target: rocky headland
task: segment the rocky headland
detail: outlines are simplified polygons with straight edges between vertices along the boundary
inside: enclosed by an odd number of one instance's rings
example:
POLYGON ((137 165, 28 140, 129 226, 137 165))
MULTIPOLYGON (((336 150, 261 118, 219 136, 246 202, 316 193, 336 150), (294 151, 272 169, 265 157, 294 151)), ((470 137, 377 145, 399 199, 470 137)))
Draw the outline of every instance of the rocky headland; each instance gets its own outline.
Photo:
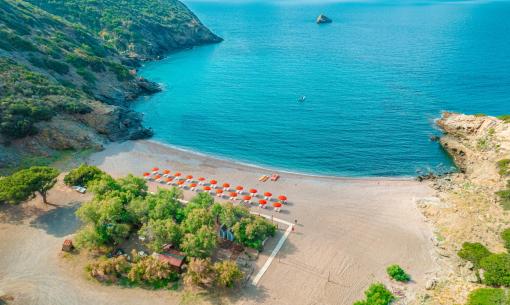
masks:
POLYGON ((496 193, 507 188, 508 172, 502 167, 505 162, 500 161, 510 159, 510 125, 505 119, 482 115, 468 115, 445 112, 436 124, 445 132, 439 142, 449 152, 459 169, 459 172, 440 177, 429 182, 437 192, 438 200, 421 200, 418 205, 428 221, 432 223, 435 229, 434 243, 436 247, 436 257, 441 270, 430 276, 429 289, 421 304, 464 304, 470 291, 484 286, 471 263, 459 258, 457 253, 464 242, 479 242, 495 253, 506 252, 499 234, 510 225, 510 217, 504 199, 496 193))
POLYGON ((170 52, 203 44, 221 42, 221 38, 210 32, 185 5, 176 0, 165 1, 147 0, 106 0, 96 1, 60 0, 31 0, 25 1, 5 0, 0 3, 0 123, 0 169, 16 168, 32 157, 53 157, 63 150, 100 149, 110 141, 139 139, 151 136, 153 132, 143 126, 142 116, 130 109, 131 102, 142 95, 152 94, 160 90, 159 85, 136 75, 143 60, 153 60, 161 58, 170 52))

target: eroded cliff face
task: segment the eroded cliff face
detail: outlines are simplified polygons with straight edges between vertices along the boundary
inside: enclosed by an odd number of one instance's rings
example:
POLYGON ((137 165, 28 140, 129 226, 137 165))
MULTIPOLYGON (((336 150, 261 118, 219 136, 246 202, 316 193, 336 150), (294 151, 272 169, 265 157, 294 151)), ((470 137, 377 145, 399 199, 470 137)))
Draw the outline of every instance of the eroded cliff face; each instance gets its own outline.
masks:
POLYGON ((482 287, 472 265, 459 258, 457 253, 464 242, 480 242, 496 253, 505 251, 500 236, 501 231, 509 226, 510 214, 504 210, 498 197, 495 193, 505 187, 509 177, 500 176, 497 161, 510 157, 510 124, 494 117, 466 115, 446 112, 436 123, 445 132, 440 141, 443 146, 453 157, 461 172, 448 175, 429 182, 437 191, 438 200, 423 200, 418 202, 418 206, 426 218, 435 227, 435 235, 433 242, 436 247, 436 258, 441 269, 431 276, 436 284, 430 291, 422 304, 439 305, 465 304, 469 292, 476 288, 482 287))

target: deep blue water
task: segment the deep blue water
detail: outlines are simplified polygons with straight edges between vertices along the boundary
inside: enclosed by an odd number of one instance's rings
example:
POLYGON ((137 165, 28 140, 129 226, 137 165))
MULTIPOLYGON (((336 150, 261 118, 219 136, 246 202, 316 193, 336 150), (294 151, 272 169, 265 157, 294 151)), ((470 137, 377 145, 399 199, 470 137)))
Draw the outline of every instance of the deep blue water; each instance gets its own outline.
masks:
POLYGON ((141 71, 142 75, 165 86, 164 92, 143 100, 136 105, 137 110, 145 113, 145 122, 155 130, 155 140, 176 146, 244 162, 301 172, 345 176, 383 176, 414 175, 417 170, 452 165, 451 161, 437 144, 429 140, 430 135, 437 134, 433 121, 444 110, 497 115, 510 112, 510 2, 479 1, 361 2, 353 3, 315 2, 234 1, 230 2, 185 2, 208 27, 225 39, 221 44, 196 48, 170 55, 167 59, 147 64, 141 71), (317 26, 314 22, 315 17, 323 12, 334 20, 333 24, 317 26), (298 98, 303 95, 307 96, 305 103, 299 103, 298 98))

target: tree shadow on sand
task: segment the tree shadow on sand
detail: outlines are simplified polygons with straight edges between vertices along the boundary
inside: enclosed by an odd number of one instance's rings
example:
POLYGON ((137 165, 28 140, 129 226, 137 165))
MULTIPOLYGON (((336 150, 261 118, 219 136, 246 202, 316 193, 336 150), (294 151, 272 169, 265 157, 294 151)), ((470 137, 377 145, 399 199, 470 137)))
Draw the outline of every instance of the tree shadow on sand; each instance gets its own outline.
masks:
POLYGON ((75 214, 76 210, 79 208, 80 204, 79 202, 74 202, 70 204, 71 205, 56 208, 49 211, 39 216, 30 222, 30 226, 36 228, 45 230, 47 233, 56 237, 63 237, 70 234, 74 233, 81 225, 79 220, 75 214))

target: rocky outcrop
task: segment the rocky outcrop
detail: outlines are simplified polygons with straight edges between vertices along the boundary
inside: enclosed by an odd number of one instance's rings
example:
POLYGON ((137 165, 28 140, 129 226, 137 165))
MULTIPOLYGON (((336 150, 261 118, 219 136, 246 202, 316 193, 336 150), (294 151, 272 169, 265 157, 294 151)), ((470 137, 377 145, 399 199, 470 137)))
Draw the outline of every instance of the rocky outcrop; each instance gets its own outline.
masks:
POLYGON ((440 141, 441 145, 450 153, 461 172, 448 174, 428 182, 436 191, 436 197, 421 200, 416 203, 429 223, 433 224, 435 236, 432 241, 436 247, 436 261, 440 268, 433 274, 437 285, 427 284, 426 301, 420 304, 432 305, 439 304, 465 304, 469 292, 480 287, 479 278, 473 269, 473 265, 459 258, 457 253, 464 242, 479 242, 485 245, 494 253, 506 252, 499 235, 510 222, 510 216, 504 211, 499 198, 495 193, 505 187, 507 181, 510 177, 499 175, 497 162, 502 159, 510 158, 510 124, 497 118, 483 115, 468 115, 445 112, 436 123, 445 132, 440 141))
POLYGON ((321 24, 332 23, 332 19, 331 19, 323 14, 322 14, 317 17, 316 22, 317 24, 321 24))
POLYGON ((496 162, 504 158, 508 158, 510 154, 510 125, 494 117, 478 115, 477 116, 445 112, 436 124, 444 131, 444 135, 440 140, 441 145, 450 153, 460 170, 466 174, 468 178, 478 183, 487 185, 496 184, 501 184, 502 180, 498 173, 496 162))

